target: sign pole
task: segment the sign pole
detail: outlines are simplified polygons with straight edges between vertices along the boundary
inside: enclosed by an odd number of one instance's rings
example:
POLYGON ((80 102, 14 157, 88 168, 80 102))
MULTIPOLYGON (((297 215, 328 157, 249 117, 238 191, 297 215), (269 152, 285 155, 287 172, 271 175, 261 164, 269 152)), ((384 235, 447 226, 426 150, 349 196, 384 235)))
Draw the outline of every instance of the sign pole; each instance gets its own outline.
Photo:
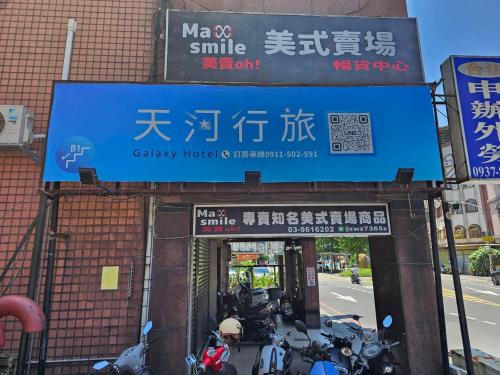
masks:
POLYGON ((432 253, 433 259, 436 294, 436 298, 440 331, 441 346, 443 366, 443 375, 449 375, 450 370, 449 366, 447 338, 443 296, 441 275, 438 243, 435 213, 434 198, 433 196, 429 196, 428 200, 429 212, 429 218, 431 238, 432 253))
POLYGON ((442 201, 444 214, 444 218, 447 237, 450 260, 454 285, 459 320, 463 344, 466 367, 468 375, 475 375, 473 364, 471 349, 465 310, 464 305, 463 296, 458 266, 456 251, 453 233, 452 223, 449 216, 450 215, 449 204, 442 195, 442 201))

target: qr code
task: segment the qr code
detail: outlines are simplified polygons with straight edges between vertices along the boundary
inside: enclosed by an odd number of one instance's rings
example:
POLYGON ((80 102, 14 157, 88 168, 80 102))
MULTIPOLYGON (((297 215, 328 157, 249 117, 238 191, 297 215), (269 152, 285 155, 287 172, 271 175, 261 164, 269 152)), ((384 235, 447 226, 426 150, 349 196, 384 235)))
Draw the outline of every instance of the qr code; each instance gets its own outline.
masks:
POLYGON ((333 154, 362 154, 373 153, 373 141, 372 137, 370 113, 328 113, 328 117, 330 140, 330 152, 333 154))

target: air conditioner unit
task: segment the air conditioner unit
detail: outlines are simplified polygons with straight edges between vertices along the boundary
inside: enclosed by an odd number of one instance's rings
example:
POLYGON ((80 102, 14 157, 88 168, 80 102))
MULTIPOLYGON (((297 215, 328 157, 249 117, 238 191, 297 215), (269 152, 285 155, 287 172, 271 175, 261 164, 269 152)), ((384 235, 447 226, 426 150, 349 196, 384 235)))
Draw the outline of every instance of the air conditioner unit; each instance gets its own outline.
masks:
POLYGON ((24 146, 31 143, 33 140, 33 135, 32 131, 34 118, 33 113, 28 110, 25 106, 19 105, 0 105, 0 147, 15 147, 24 146))

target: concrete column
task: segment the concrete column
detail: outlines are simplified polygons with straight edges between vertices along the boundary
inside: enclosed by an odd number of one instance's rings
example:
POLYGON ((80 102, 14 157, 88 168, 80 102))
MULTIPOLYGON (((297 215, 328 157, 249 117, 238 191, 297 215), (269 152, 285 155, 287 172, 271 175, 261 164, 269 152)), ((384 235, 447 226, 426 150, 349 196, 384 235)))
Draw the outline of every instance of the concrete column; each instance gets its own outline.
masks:
POLYGON ((370 238, 369 242, 373 276, 377 320, 380 327, 385 314, 391 314, 394 319, 393 325, 386 333, 386 337, 402 343, 395 353, 401 365, 401 373, 411 375, 441 374, 442 370, 439 328, 432 263, 423 201, 412 201, 411 213, 407 200, 391 201, 390 210, 392 236, 370 238))
POLYGON ((303 281, 306 325, 310 328, 320 328, 320 317, 319 294, 318 278, 316 266, 316 254, 315 239, 301 239, 302 251, 302 271, 303 275, 302 280, 303 281), (308 271, 310 279, 308 284, 308 271))
POLYGON ((293 255, 291 250, 289 250, 284 252, 285 275, 285 290, 289 292, 290 296, 294 295, 293 294, 293 282, 294 268, 293 255))
POLYGON ((185 366, 184 360, 187 350, 188 322, 188 297, 189 293, 188 280, 190 242, 189 238, 190 230, 190 212, 188 207, 170 208, 158 208, 155 219, 155 229, 157 236, 153 244, 152 276, 150 306, 150 316, 155 326, 149 336, 160 338, 151 347, 150 357, 152 366, 158 374, 173 374, 181 373, 185 366))

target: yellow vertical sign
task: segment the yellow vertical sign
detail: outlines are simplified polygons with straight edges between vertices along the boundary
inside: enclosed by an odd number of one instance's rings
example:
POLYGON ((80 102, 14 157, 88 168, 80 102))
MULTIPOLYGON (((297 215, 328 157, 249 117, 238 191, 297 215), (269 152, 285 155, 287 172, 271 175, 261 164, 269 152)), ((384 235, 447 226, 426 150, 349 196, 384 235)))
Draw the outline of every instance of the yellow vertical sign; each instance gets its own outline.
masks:
POLYGON ((104 266, 102 269, 101 286, 101 290, 117 290, 118 288, 119 270, 119 266, 104 266))

